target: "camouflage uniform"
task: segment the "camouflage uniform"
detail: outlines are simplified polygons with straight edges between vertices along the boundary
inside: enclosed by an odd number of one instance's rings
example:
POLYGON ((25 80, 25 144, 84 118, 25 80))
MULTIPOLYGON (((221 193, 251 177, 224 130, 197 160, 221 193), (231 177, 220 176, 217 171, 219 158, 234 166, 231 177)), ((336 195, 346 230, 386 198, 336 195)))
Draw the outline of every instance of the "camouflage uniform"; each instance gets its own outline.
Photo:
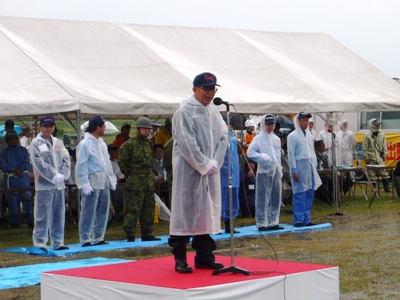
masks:
POLYGON ((153 164, 153 153, 151 141, 137 132, 136 136, 123 143, 120 150, 119 157, 119 163, 121 170, 126 177, 125 187, 126 193, 126 214, 124 220, 123 230, 127 234, 128 240, 135 237, 137 220, 140 220, 141 232, 142 236, 151 234, 154 229, 154 210, 155 206, 154 187, 154 179, 150 170, 153 164))
POLYGON ((164 153, 163 164, 166 171, 168 175, 167 180, 170 183, 172 183, 172 174, 173 176, 172 169, 172 152, 174 140, 173 136, 171 139, 167 141, 164 147, 164 153))

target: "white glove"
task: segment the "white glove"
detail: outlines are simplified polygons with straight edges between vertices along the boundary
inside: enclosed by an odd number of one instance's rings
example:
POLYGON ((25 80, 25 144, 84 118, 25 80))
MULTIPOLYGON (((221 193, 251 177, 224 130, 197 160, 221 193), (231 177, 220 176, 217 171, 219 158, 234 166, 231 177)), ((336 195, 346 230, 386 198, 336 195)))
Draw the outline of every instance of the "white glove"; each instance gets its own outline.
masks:
POLYGON ((115 191, 116 189, 116 185, 111 185, 110 188, 111 190, 115 191))
POLYGON ((58 184, 64 181, 65 180, 65 176, 59 173, 57 173, 54 178, 55 183, 58 184))
POLYGON ((272 161, 271 157, 267 154, 263 153, 261 157, 265 162, 269 162, 272 161))
POLYGON ((212 166, 208 172, 205 174, 208 175, 213 174, 218 168, 218 162, 216 160, 212 159, 211 161, 210 159, 210 164, 211 162, 212 166))
POLYGON ((85 195, 90 195, 93 191, 92 186, 91 188, 90 184, 88 184, 83 186, 82 187, 82 193, 85 195))

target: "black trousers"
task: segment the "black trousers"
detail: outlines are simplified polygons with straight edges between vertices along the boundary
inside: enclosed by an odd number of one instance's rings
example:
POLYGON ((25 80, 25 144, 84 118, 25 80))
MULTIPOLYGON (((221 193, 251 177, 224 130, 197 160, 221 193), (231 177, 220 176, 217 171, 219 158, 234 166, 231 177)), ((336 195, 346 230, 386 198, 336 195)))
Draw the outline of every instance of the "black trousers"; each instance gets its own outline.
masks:
MULTIPOLYGON (((196 251, 195 262, 210 263, 215 261, 214 255, 212 252, 216 250, 216 244, 209 234, 204 234, 202 235, 194 235, 192 239, 192 248, 196 251)), ((169 246, 173 248, 171 251, 174 254, 177 247, 183 245, 187 245, 190 241, 191 236, 181 236, 171 235, 168 241, 169 246)))

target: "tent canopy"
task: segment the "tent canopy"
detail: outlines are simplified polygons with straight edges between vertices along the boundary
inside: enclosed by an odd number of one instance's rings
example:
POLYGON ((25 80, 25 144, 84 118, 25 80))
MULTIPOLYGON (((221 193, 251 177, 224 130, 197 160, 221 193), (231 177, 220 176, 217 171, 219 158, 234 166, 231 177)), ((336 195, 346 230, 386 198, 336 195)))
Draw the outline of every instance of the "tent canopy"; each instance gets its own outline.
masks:
POLYGON ((172 115, 186 93, 190 95, 194 76, 205 71, 215 73, 221 86, 216 96, 235 105, 236 112, 256 114, 268 112, 286 114, 303 110, 311 113, 344 111, 348 112, 400 110, 400 85, 326 34, 304 33, 286 33, 225 29, 211 29, 158 26, 4 17, 0 18, 0 116, 39 115, 80 110, 84 114, 100 114, 105 116, 128 115, 132 116, 149 115, 172 115))

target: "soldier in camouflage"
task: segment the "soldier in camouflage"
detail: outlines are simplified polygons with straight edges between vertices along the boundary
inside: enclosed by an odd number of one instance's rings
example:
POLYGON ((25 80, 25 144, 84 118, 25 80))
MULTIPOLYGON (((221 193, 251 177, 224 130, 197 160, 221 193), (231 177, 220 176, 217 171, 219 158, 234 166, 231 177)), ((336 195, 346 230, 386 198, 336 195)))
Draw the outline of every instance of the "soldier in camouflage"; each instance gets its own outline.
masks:
POLYGON ((170 183, 172 183, 172 174, 173 176, 172 169, 172 152, 174 140, 172 136, 166 143, 164 147, 164 153, 163 164, 166 171, 168 175, 167 180, 170 183))
POLYGON ((142 241, 151 241, 162 240, 151 235, 154 229, 154 210, 155 206, 154 187, 154 179, 151 170, 153 163, 153 151, 151 142, 148 138, 152 125, 150 120, 145 117, 140 117, 136 124, 137 134, 121 145, 119 156, 119 163, 121 170, 126 176, 125 191, 126 189, 126 212, 123 229, 127 236, 128 242, 135 242, 136 225, 139 219, 141 229, 142 241))

